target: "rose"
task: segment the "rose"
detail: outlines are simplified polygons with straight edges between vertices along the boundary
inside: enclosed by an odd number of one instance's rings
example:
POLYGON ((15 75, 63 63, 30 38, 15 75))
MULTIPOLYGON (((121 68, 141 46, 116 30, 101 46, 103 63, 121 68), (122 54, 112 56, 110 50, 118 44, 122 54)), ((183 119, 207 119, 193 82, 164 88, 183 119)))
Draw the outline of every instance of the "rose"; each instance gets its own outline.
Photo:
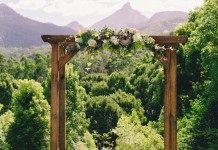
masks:
POLYGON ((80 43, 84 42, 83 41, 82 38, 75 38, 75 42, 80 43))
POLYGON ((140 33, 135 33, 133 36, 133 40, 134 42, 141 41, 143 40, 140 33))
POLYGON ((137 29, 133 28, 131 28, 130 31, 130 33, 137 33, 139 31, 137 29))
POLYGON ((125 38, 127 39, 124 38, 120 40, 122 41, 120 43, 125 46, 126 46, 131 42, 130 38, 125 38))
POLYGON ((119 39, 117 37, 113 36, 110 38, 111 42, 115 45, 118 45, 119 43, 119 39))
POLYGON ((89 39, 88 42, 88 46, 92 47, 96 47, 97 43, 94 39, 89 39))

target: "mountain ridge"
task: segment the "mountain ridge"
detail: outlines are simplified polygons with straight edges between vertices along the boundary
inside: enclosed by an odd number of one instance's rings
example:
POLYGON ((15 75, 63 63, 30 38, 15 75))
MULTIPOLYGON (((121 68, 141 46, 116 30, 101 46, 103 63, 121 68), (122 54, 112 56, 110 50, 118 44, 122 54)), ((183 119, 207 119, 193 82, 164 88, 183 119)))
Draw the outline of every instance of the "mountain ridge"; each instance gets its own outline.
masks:
POLYGON ((0 4, 0 43, 2 47, 27 47, 43 45, 46 44, 42 42, 41 35, 44 34, 75 34, 76 32, 68 27, 64 27, 55 25, 50 23, 42 23, 28 18, 21 15, 17 13, 12 9, 11 8, 4 4, 0 4))
MULTIPOLYGON (((41 35, 46 34, 76 34, 78 31, 86 29, 78 22, 74 21, 65 26, 58 26, 52 23, 43 23, 30 19, 19 14, 15 11, 6 5, 2 3, 0 6, 0 46, 5 47, 26 47, 39 46, 44 44, 41 39, 41 35)), ((97 22, 87 29, 97 29, 98 30, 106 26, 112 28, 136 28, 141 32, 145 33, 149 35, 169 35, 175 28, 178 23, 182 23, 188 21, 188 14, 184 12, 178 11, 170 11, 160 12, 156 13, 149 19, 143 15, 138 11, 133 9, 130 4, 131 3, 126 3, 123 7, 119 9, 110 15, 98 22, 97 22)))
POLYGON ((130 3, 125 3, 122 8, 116 11, 112 14, 104 19, 96 23, 89 28, 94 29, 100 29, 106 26, 110 27, 111 28, 123 28, 130 27, 135 28, 137 24, 145 23, 146 22, 148 18, 142 15, 139 11, 135 10, 131 7, 130 3), (117 23, 114 23, 115 22, 117 23))
POLYGON ((153 15, 148 21, 148 22, 140 27, 139 30, 147 34, 152 35, 161 35, 170 34, 170 32, 172 32, 179 23, 183 23, 188 21, 188 15, 186 12, 180 11, 161 11, 163 12, 158 12, 153 15))

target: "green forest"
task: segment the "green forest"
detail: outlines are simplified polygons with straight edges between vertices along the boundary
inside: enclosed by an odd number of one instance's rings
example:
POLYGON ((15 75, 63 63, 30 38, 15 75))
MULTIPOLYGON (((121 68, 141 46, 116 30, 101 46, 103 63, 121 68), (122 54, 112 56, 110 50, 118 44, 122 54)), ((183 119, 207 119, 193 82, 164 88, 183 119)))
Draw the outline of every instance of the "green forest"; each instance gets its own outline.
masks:
MULTIPOLYGON (((163 117, 164 80, 163 65, 153 56, 151 51, 139 51, 133 56, 121 56, 113 55, 107 51, 103 51, 93 56, 82 52, 77 54, 66 66, 66 92, 67 106, 66 110, 67 118, 67 150, 98 150, 106 149, 110 150, 114 149, 121 150, 164 150, 164 115, 163 117)), ((178 114, 177 118, 178 130, 178 150, 218 150, 218 144, 218 33, 218 0, 205 0, 204 5, 189 13, 189 19, 187 23, 178 25, 172 35, 185 35, 189 38, 186 43, 178 46, 177 53, 177 96, 178 114)), ((43 46, 41 47, 36 47, 32 50, 25 49, 19 53, 17 49, 1 48, 0 61, 0 150, 48 150, 50 146, 50 113, 51 61, 50 46, 43 46)))

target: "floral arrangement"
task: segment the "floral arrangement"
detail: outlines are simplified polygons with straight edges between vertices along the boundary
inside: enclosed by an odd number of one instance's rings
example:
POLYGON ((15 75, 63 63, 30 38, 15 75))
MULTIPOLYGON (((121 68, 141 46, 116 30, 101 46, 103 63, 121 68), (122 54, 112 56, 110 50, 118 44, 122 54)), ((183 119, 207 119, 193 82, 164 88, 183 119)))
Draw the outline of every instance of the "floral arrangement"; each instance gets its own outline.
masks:
POLYGON ((90 53, 95 53, 101 50, 109 50, 113 53, 118 53, 116 54, 122 55, 135 54, 136 51, 141 50, 149 49, 154 51, 154 50, 159 53, 163 53, 165 49, 157 46, 154 39, 145 34, 141 34, 135 29, 125 29, 113 30, 106 27, 101 30, 97 32, 96 30, 88 30, 80 33, 74 36, 70 36, 70 38, 75 38, 76 45, 75 43, 71 49, 71 50, 76 49, 88 51, 90 53))

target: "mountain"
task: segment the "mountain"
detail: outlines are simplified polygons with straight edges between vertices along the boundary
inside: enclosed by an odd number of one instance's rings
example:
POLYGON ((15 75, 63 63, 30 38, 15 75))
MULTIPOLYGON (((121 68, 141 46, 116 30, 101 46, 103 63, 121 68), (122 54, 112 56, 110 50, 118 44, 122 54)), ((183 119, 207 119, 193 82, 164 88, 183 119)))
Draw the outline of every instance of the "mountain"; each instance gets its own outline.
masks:
POLYGON ((132 9, 132 6, 131 8, 130 3, 126 3, 122 8, 118 10, 114 13, 106 18, 96 23, 89 28, 94 29, 100 29, 106 26, 112 28, 126 28, 124 27, 131 28, 135 28, 139 25, 137 24, 145 24, 147 20, 148 19, 139 12, 139 11, 132 9))
POLYGON ((183 23, 188 21, 188 15, 186 12, 178 11, 163 11, 165 12, 160 12, 155 14, 143 25, 139 28, 139 30, 149 35, 159 35, 168 34, 174 30, 176 26, 180 23, 183 23))
POLYGON ((188 15, 186 12, 178 11, 168 11, 160 12, 155 14, 149 19, 144 16, 138 11, 133 9, 130 5, 130 3, 126 3, 122 8, 118 10, 114 13, 106 18, 96 23, 89 28, 93 29, 97 29, 98 30, 106 26, 112 28, 126 28, 124 27, 131 28, 135 28, 149 35, 169 35, 175 28, 179 23, 183 23, 188 21, 188 15))
POLYGON ((75 31, 79 32, 80 31, 85 29, 86 28, 81 25, 81 23, 80 25, 78 21, 74 21, 70 23, 66 26, 74 30, 75 31))
MULTIPOLYGON (((17 13, 11 8, 4 4, 0 4, 0 47, 24 47, 26 48, 34 46, 39 46, 45 44, 41 39, 41 35, 46 34, 76 34, 78 31, 86 29, 76 21, 71 22, 67 26, 63 27, 64 26, 59 26, 49 23, 42 23, 25 17, 17 13)), ((178 11, 170 11, 160 12, 155 14, 149 19, 142 15, 139 11, 132 9, 130 3, 126 3, 123 7, 115 12, 111 15, 100 21, 89 28, 94 29, 100 29, 105 26, 113 28, 134 28, 138 29, 142 32, 146 33, 149 35, 159 35, 168 34, 173 31, 177 24, 185 22, 188 20, 188 14, 184 12, 178 11)))
POLYGON ((42 45, 44 44, 41 38, 41 35, 46 34, 74 34, 77 32, 67 27, 63 27, 59 26, 49 23, 43 23, 29 19, 17 13, 12 9, 11 8, 4 4, 0 4, 0 46, 5 47, 29 47, 42 45))

